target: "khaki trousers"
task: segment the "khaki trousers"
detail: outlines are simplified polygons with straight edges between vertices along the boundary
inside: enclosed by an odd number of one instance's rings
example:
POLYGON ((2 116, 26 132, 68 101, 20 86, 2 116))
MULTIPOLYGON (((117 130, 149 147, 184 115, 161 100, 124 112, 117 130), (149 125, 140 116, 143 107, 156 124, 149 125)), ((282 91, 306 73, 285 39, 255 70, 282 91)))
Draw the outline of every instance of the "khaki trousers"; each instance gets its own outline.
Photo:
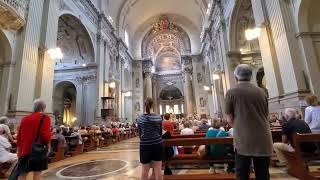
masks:
POLYGON ((293 152, 294 152, 294 148, 291 145, 283 143, 274 143, 273 146, 274 149, 278 158, 281 163, 287 163, 287 162, 283 153, 282 152, 282 151, 293 152))

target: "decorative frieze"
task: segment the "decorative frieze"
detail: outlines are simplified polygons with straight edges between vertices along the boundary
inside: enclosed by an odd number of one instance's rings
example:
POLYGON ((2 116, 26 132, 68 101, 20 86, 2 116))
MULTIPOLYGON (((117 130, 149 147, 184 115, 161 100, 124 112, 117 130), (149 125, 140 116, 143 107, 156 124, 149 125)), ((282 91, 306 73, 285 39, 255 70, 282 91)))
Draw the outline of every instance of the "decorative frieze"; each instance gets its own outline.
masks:
POLYGON ((20 29, 25 25, 26 21, 26 17, 29 1, 30 0, 0 0, 0 12, 1 16, 0 21, 0 28, 18 30, 20 29))
POLYGON ((96 81, 97 77, 97 74, 91 74, 87 75, 79 76, 75 77, 75 81, 79 83, 86 83, 92 81, 96 81))
POLYGON ((86 16, 94 25, 98 26, 99 22, 99 12, 95 7, 91 0, 73 0, 74 4, 76 4, 78 7, 86 16))

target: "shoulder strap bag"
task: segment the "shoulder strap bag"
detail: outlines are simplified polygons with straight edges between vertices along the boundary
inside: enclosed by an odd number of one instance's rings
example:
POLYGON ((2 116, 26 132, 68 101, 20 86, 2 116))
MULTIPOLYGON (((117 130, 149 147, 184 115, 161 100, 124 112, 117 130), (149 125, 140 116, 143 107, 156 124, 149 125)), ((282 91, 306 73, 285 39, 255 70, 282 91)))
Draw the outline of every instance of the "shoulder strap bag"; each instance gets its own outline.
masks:
POLYGON ((47 115, 43 115, 39 123, 36 136, 33 143, 31 147, 31 151, 29 157, 29 164, 37 164, 46 160, 47 159, 48 149, 47 145, 39 143, 39 141, 40 131, 44 120, 46 116, 47 115))

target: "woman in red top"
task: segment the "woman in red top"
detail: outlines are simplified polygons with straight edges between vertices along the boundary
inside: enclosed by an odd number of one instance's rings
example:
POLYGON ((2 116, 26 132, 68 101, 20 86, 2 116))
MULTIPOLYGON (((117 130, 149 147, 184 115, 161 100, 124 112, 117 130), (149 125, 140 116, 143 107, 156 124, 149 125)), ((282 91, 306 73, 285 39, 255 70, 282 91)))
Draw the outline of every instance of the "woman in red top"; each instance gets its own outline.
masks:
POLYGON ((28 160, 32 145, 36 137, 37 132, 39 124, 41 119, 44 118, 43 122, 40 129, 39 138, 39 143, 47 145, 50 150, 51 133, 50 128, 51 124, 50 117, 43 113, 46 108, 46 104, 42 100, 38 99, 34 101, 33 108, 33 113, 25 117, 21 120, 20 127, 18 131, 17 139, 18 153, 19 160, 16 168, 13 173, 19 176, 19 179, 26 179, 27 173, 33 172, 33 180, 41 179, 41 171, 46 170, 49 162, 43 162, 42 164, 38 164, 37 167, 32 167, 28 164, 28 160))
POLYGON ((170 114, 166 113, 164 116, 164 121, 162 123, 162 129, 165 131, 170 133, 170 135, 173 135, 174 129, 174 121, 173 123, 170 119, 170 114))

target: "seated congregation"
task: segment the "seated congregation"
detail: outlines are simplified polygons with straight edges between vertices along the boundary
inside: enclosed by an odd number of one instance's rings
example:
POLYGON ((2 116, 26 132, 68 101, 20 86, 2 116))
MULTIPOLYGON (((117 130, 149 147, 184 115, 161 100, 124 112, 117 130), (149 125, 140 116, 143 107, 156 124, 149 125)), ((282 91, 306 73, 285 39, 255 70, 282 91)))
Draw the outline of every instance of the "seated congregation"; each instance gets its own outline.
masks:
POLYGON ((269 114, 267 98, 262 90, 250 84, 251 69, 245 65, 239 65, 235 71, 235 77, 238 82, 237 87, 228 91, 226 97, 225 118, 201 119, 194 117, 175 119, 173 114, 158 115, 153 112, 153 102, 152 98, 147 98, 145 104, 145 114, 139 117, 138 126, 140 141, 140 161, 142 165, 141 179, 145 180, 150 178, 161 179, 256 179, 272 179, 269 172, 270 166, 281 167, 290 175, 299 179, 311 180, 320 178, 319 166, 320 144, 320 103, 315 95, 306 96, 305 100, 308 104, 303 116, 298 109, 286 108, 283 113, 275 114, 269 114), (207 173, 185 173, 176 170, 187 169, 200 169, 208 169, 207 173), (148 177, 150 169, 152 169, 152 176, 148 177), (164 151, 159 150, 163 147, 164 151))
MULTIPOLYGON (((77 127, 78 126, 71 127, 64 125, 51 127, 49 133, 48 138, 50 141, 48 155, 48 162, 51 163, 63 160, 69 157, 76 156, 85 152, 91 151, 108 146, 112 144, 118 143, 124 140, 138 136, 137 135, 137 129, 135 124, 123 123, 116 121, 110 124, 102 125, 83 126, 77 127)), ((0 178, 12 178, 12 174, 16 175, 16 173, 12 172, 15 167, 19 166, 18 156, 20 160, 23 152, 18 152, 17 147, 21 142, 20 138, 28 137, 20 131, 10 131, 8 124, 8 117, 0 117, 0 178)), ((40 174, 33 175, 40 177, 40 174)), ((40 134, 45 132, 41 130, 40 134)), ((41 100, 39 104, 43 103, 41 100)), ((20 172, 17 174, 24 174, 20 172)), ((38 177, 34 177, 35 180, 38 177)), ((24 177, 19 179, 26 178, 24 177)))
POLYGON ((0 175, 12 179, 26 179, 28 173, 33 172, 33 179, 40 179, 42 171, 48 169, 48 163, 57 162, 69 157, 73 157, 85 152, 97 150, 108 145, 121 142, 123 140, 139 136, 139 158, 142 165, 141 180, 154 179, 186 179, 190 180, 209 179, 252 179, 265 180, 272 179, 269 170, 270 166, 285 167, 288 174, 299 179, 311 180, 320 178, 319 166, 320 154, 320 103, 315 95, 306 96, 305 100, 309 105, 305 110, 304 115, 300 114, 300 110, 292 108, 286 108, 282 114, 270 114, 268 108, 268 101, 263 90, 254 86, 249 83, 252 72, 247 65, 239 65, 235 71, 235 77, 238 82, 237 86, 227 92, 225 103, 225 116, 220 118, 198 118, 197 116, 177 119, 174 114, 165 114, 161 116, 153 111, 153 98, 146 98, 145 105, 145 112, 133 123, 124 123, 117 121, 89 126, 75 126, 61 125, 51 126, 50 117, 43 113, 46 107, 45 103, 38 99, 34 101, 33 113, 24 117, 16 131, 8 127, 8 117, 0 118, 0 175), (194 174, 184 173, 180 169, 200 169, 205 169, 206 173, 198 173, 194 174), (43 156, 34 154, 45 152, 43 156), (149 170, 152 169, 152 174, 149 178, 149 170))

